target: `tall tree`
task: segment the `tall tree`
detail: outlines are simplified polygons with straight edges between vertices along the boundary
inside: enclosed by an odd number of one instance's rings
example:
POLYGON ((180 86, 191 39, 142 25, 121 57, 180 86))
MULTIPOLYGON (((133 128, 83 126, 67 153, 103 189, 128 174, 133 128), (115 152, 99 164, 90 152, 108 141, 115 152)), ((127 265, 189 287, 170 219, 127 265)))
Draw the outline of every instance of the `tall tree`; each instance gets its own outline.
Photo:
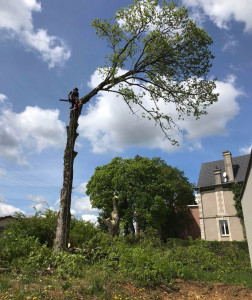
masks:
MULTIPOLYGON (((210 69, 213 56, 209 50, 212 40, 202 28, 198 28, 194 22, 188 18, 187 10, 183 7, 179 8, 172 2, 169 4, 164 1, 159 7, 157 0, 134 0, 133 4, 121 9, 116 13, 113 21, 97 19, 91 23, 99 37, 106 40, 111 51, 105 58, 105 65, 99 69, 102 81, 91 91, 80 100, 80 112, 83 105, 90 101, 98 92, 105 91, 118 94, 126 103, 133 113, 140 108, 143 117, 154 120, 160 127, 164 134, 174 145, 178 142, 173 138, 170 130, 177 126, 176 121, 186 115, 192 115, 197 118, 206 113, 206 108, 217 100, 217 96, 214 92, 215 86, 215 80, 207 80, 207 75, 210 69), (168 104, 174 104, 178 116, 173 116, 169 110, 168 104), (144 97, 150 99, 145 102, 144 97)), ((72 112, 67 130, 67 143, 64 156, 64 171, 63 186, 61 192, 60 209, 54 245, 55 251, 66 247, 69 223, 73 172, 73 162, 76 155, 74 148, 79 117, 72 112)))
POLYGON ((181 219, 185 220, 187 215, 187 204, 194 204, 194 194, 192 185, 184 175, 183 172, 166 164, 164 161, 159 158, 150 159, 137 156, 133 159, 123 159, 119 157, 114 158, 109 164, 96 168, 94 173, 87 185, 87 189, 86 193, 90 196, 91 206, 101 209, 99 223, 102 225, 107 217, 111 214, 113 207, 111 197, 116 193, 118 197, 118 211, 120 222, 125 234, 132 232, 134 233, 134 228, 133 223, 137 221, 140 231, 150 227, 159 230, 161 236, 164 240, 168 235, 176 236, 183 226, 181 219))

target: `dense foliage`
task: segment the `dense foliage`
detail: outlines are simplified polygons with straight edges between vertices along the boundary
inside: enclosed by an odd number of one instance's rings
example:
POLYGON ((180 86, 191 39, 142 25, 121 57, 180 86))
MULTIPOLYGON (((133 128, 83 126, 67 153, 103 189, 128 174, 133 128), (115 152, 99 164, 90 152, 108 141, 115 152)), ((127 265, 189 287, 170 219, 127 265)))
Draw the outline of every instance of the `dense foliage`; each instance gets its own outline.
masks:
POLYGON ((163 240, 169 237, 176 237, 183 231, 184 227, 190 223, 187 213, 187 205, 194 203, 194 197, 192 185, 188 181, 183 172, 166 164, 161 158, 154 158, 150 159, 137 156, 133 159, 123 159, 119 157, 114 158, 109 164, 96 168, 94 173, 87 185, 87 189, 86 193, 90 196, 91 205, 102 210, 99 219, 100 225, 105 229, 105 219, 110 217, 112 210, 112 198, 115 193, 118 197, 118 204, 121 229, 125 235, 135 232, 133 224, 136 220, 142 232, 148 228, 153 228, 158 230, 163 240))
MULTIPOLYGON (((53 241, 55 233, 57 216, 57 212, 49 209, 43 212, 36 212, 33 216, 28 217, 21 213, 17 213, 14 218, 9 225, 8 229, 5 233, 4 237, 6 237, 9 233, 21 237, 29 239, 32 238, 36 239, 40 245, 45 245, 50 248, 53 244, 53 241)), ((84 243, 91 239, 98 231, 98 230, 92 223, 78 219, 73 216, 71 218, 70 226, 69 241, 72 247, 82 247, 83 243, 84 243)))
POLYGON ((12 269, 19 273, 33 276, 38 273, 44 272, 47 276, 51 274, 68 281, 73 277, 79 278, 92 269, 100 270, 99 274, 105 274, 126 280, 137 282, 142 285, 152 285, 171 282, 172 279, 176 278, 224 282, 240 284, 251 284, 251 271, 247 243, 243 242, 209 242, 201 240, 191 240, 185 241, 177 239, 169 239, 165 244, 160 241, 159 234, 154 230, 149 230, 137 236, 129 235, 125 237, 121 236, 113 238, 109 235, 101 231, 96 233, 91 240, 84 243, 78 254, 73 254, 66 252, 55 252, 50 248, 40 244, 37 237, 24 235, 21 231, 14 232, 13 227, 9 227, 0 239, 1 248, 0 253, 1 268, 12 269))

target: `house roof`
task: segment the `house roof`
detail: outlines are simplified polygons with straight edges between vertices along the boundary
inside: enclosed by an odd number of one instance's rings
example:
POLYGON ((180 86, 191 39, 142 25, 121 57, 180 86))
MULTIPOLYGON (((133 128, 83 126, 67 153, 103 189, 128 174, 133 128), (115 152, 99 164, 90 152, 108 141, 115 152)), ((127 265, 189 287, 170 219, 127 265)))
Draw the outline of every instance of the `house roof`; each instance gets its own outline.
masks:
MULTIPOLYGON (((224 165, 224 161, 222 160, 217 160, 219 161, 215 161, 204 163, 202 163, 199 177, 197 187, 201 187, 214 186, 215 184, 214 172, 213 171, 217 168, 216 167, 220 169, 221 171, 221 175, 225 170, 224 165)), ((246 173, 250 157, 250 154, 246 155, 245 155, 234 157, 232 157, 232 161, 234 174, 234 181, 237 182, 241 182, 245 180, 246 173)), ((225 178, 221 177, 223 183, 224 183, 224 179, 225 178)))
POLYGON ((0 217, 0 221, 4 219, 13 218, 12 216, 3 216, 5 217, 0 217))

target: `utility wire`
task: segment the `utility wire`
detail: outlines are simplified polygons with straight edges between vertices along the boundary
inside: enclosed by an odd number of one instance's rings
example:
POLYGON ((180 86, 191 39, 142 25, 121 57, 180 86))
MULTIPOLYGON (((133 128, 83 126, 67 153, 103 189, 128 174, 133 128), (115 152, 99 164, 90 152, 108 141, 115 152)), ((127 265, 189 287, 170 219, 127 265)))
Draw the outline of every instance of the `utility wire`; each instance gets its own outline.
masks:
POLYGON ((60 187, 55 185, 56 186, 49 185, 45 182, 41 180, 35 178, 28 175, 24 175, 14 171, 6 170, 6 174, 4 178, 8 179, 7 180, 12 182, 18 185, 23 187, 32 188, 48 193, 53 193, 60 190, 60 187))

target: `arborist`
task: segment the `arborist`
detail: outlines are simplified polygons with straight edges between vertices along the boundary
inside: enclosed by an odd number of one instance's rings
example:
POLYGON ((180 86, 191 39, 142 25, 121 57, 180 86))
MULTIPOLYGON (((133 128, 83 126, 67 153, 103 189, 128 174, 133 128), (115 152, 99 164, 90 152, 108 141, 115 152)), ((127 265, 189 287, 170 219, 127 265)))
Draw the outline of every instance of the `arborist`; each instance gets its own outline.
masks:
POLYGON ((76 111, 76 112, 78 111, 78 107, 79 95, 78 89, 76 86, 73 90, 68 93, 68 100, 71 104, 70 110, 71 109, 72 109, 76 111))

